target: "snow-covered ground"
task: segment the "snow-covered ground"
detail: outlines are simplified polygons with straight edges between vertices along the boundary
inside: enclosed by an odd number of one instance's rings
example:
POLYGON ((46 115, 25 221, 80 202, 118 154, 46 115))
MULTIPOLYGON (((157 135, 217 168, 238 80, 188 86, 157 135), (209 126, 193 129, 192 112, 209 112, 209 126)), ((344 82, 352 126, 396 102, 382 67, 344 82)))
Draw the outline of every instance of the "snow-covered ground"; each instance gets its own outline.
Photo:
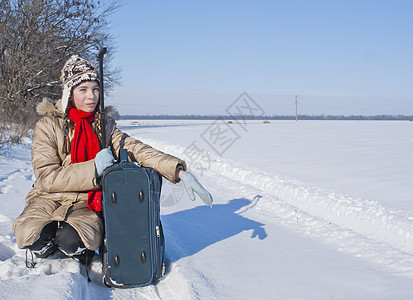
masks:
POLYGON ((69 259, 38 259, 35 269, 25 268, 25 251, 17 248, 11 229, 12 222, 24 208, 24 199, 33 182, 30 158, 30 140, 17 146, 1 148, 0 161, 0 298, 5 299, 296 299, 413 299, 413 122, 340 121, 273 121, 269 124, 257 121, 228 124, 226 120, 208 121, 130 121, 119 121, 119 127, 126 132, 159 149, 185 159, 193 172, 214 197, 214 206, 210 208, 202 205, 202 201, 191 202, 180 184, 174 185, 164 182, 162 204, 162 217, 166 238, 168 265, 167 274, 157 286, 129 289, 109 289, 102 285, 99 260, 93 263, 91 273, 92 283, 87 282, 84 269, 76 262, 69 259))

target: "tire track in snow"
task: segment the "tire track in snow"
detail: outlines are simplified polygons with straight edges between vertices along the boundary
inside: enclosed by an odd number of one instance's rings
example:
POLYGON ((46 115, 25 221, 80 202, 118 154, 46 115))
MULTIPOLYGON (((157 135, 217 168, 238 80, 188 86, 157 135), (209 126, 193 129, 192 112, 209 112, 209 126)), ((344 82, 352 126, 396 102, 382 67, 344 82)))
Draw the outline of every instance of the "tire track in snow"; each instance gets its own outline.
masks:
POLYGON ((317 240, 334 248, 338 251, 346 253, 358 258, 368 261, 377 267, 382 268, 396 275, 409 277, 413 278, 413 256, 389 245, 369 238, 350 229, 343 227, 307 213, 294 206, 287 203, 272 195, 265 193, 261 190, 252 187, 224 177, 216 177, 214 181, 227 190, 231 189, 237 197, 246 197, 253 200, 249 206, 244 208, 238 213, 253 218, 251 219, 260 220, 265 219, 265 223, 276 223, 302 235, 317 240))
POLYGON ((295 206, 311 215, 321 218, 345 228, 349 228, 358 233, 378 241, 383 242, 410 254, 413 254, 413 220, 405 215, 387 210, 376 202, 360 199, 356 199, 343 195, 324 191, 320 188, 316 187, 306 187, 299 183, 293 181, 289 181, 270 174, 258 171, 245 169, 238 167, 232 167, 231 164, 217 162, 214 171, 219 170, 217 174, 251 186, 270 195, 276 196, 283 201, 295 206))

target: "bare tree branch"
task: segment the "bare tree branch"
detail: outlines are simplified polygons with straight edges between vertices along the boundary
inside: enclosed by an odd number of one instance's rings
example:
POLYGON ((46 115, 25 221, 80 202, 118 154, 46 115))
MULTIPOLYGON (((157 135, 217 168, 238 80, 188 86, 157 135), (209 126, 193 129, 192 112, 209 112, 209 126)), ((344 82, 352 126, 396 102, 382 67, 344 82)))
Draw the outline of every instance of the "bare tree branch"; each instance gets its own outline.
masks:
MULTIPOLYGON (((38 102, 45 96, 57 100, 56 96, 61 94, 61 88, 59 80, 60 71, 65 61, 73 54, 77 54, 95 63, 97 51, 104 45, 113 50, 113 38, 109 32, 107 19, 120 5, 118 0, 114 0, 106 4, 93 0, 0 0, 0 122, 24 124, 34 124, 36 120, 34 109, 38 102)), ((119 70, 110 67, 111 55, 108 55, 105 75, 108 89, 119 81, 119 70)))

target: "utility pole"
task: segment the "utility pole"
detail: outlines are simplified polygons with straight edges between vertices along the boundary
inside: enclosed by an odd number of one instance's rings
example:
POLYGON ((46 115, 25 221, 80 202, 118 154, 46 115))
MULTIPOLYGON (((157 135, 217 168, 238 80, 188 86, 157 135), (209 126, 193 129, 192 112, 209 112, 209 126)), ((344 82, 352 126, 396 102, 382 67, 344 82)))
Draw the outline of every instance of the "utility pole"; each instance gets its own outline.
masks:
POLYGON ((296 122, 298 122, 298 101, 297 100, 298 96, 296 94, 295 99, 296 113, 296 122))

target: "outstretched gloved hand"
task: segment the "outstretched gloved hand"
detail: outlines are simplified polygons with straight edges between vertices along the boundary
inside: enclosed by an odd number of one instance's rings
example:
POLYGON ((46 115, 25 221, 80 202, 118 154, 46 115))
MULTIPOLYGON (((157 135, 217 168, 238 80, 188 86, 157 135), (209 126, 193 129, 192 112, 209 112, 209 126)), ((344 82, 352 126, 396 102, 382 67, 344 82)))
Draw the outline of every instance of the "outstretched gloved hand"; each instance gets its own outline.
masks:
POLYGON ((184 184, 186 190, 189 195, 190 198, 193 202, 196 198, 194 192, 198 194, 202 201, 207 205, 211 207, 212 207, 212 203, 213 201, 212 197, 209 193, 198 181, 190 172, 185 172, 180 178, 184 184))
POLYGON ((115 160, 111 151, 110 148, 104 148, 97 153, 95 159, 94 159, 96 170, 96 172, 99 178, 101 176, 105 168, 106 168, 112 165, 115 161, 115 160))

